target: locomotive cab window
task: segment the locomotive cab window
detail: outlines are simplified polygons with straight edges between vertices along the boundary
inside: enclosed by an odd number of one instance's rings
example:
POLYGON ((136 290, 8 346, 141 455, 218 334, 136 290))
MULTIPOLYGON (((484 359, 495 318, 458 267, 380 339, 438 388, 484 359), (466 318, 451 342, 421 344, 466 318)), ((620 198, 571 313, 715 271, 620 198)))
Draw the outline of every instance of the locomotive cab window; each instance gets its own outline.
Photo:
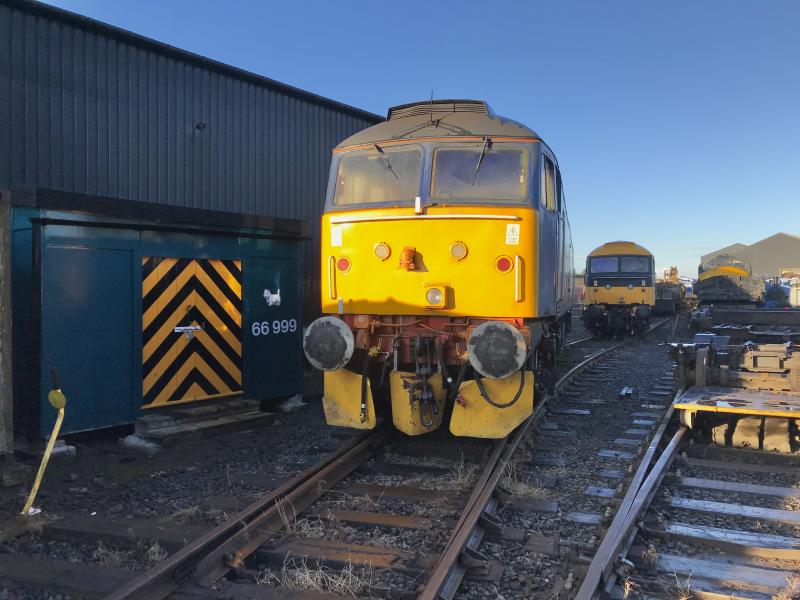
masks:
POLYGON ((603 257, 594 257, 590 259, 589 271, 593 274, 615 273, 618 272, 619 266, 619 261, 618 257, 612 256, 605 256, 603 257))
POLYGON ((650 273, 650 257, 644 256, 623 256, 621 259, 621 272, 626 273, 650 273))
POLYGON ((555 179, 556 181, 555 170, 555 166, 553 162, 548 156, 544 156, 543 167, 544 171, 542 179, 543 183, 542 201, 546 210, 554 211, 557 209, 556 200, 555 179))
POLYGON ((527 185, 528 162, 527 153, 524 148, 507 146, 502 144, 493 144, 489 138, 485 141, 472 145, 440 147, 434 151, 431 197, 440 200, 503 202, 519 203, 527 197, 527 185))
POLYGON ((384 147, 376 144, 371 149, 354 151, 343 155, 338 166, 333 202, 336 206, 413 201, 419 194, 422 155, 420 148, 398 147, 384 147))

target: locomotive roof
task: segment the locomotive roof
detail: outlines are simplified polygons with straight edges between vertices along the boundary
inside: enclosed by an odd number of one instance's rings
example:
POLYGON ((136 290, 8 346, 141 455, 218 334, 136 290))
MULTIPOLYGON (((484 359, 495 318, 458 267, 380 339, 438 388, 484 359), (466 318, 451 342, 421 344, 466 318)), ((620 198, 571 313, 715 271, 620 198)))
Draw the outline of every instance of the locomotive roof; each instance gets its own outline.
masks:
POLYGON ((473 100, 431 100, 396 106, 389 109, 386 121, 367 128, 347 138, 338 145, 336 149, 395 140, 475 136, 480 137, 539 138, 537 133, 523 124, 495 114, 485 101, 473 100))
POLYGON ((614 241, 602 245, 590 252, 589 256, 629 255, 643 255, 652 256, 651 252, 645 248, 635 243, 627 241, 614 241))

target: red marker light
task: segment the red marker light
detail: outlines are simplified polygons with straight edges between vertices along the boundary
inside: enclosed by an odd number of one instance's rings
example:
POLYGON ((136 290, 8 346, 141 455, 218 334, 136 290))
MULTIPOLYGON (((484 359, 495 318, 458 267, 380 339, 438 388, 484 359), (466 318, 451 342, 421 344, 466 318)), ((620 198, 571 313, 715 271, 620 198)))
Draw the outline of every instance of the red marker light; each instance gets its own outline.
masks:
POLYGON ((505 273, 511 270, 513 264, 510 258, 502 256, 496 259, 495 266, 498 271, 505 273))
POLYGON ((344 272, 349 271, 351 264, 350 260, 346 257, 340 257, 337 261, 336 265, 339 271, 344 272))

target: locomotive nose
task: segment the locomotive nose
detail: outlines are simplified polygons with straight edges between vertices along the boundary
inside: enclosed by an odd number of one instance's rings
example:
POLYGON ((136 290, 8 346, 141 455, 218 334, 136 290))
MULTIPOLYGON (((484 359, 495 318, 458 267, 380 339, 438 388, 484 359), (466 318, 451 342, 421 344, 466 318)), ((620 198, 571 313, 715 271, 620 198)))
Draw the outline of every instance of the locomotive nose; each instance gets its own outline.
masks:
POLYGON ((342 367, 350 360, 354 349, 354 337, 351 331, 341 319, 331 316, 325 316, 315 320, 305 331, 303 339, 303 350, 310 363, 315 367, 324 371, 333 371, 342 367))
POLYGON ((507 377, 520 370, 523 365, 526 355, 526 343, 521 333, 514 327, 507 323, 499 321, 488 321, 476 327, 469 338, 468 347, 468 357, 471 364, 476 371, 487 378, 500 379, 507 377))

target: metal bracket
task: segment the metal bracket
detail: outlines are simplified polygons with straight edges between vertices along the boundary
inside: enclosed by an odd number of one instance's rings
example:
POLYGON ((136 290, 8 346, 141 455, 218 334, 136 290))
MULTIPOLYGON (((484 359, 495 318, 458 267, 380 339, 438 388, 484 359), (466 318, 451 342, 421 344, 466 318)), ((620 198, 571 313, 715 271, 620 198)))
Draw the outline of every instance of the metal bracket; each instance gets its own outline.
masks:
POLYGON ((203 330, 204 328, 199 325, 192 325, 188 326, 175 326, 173 332, 181 334, 185 334, 187 339, 192 339, 194 335, 194 332, 203 330))

